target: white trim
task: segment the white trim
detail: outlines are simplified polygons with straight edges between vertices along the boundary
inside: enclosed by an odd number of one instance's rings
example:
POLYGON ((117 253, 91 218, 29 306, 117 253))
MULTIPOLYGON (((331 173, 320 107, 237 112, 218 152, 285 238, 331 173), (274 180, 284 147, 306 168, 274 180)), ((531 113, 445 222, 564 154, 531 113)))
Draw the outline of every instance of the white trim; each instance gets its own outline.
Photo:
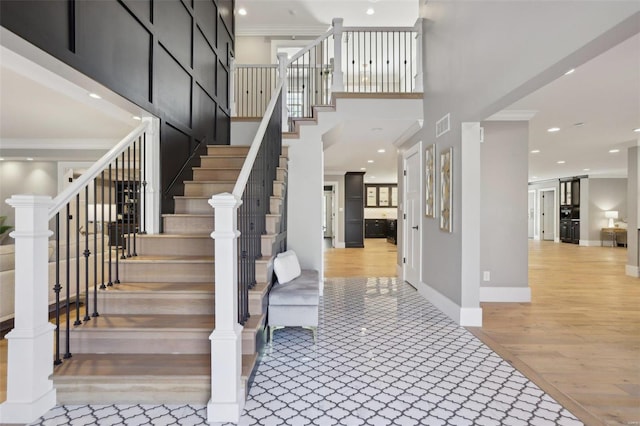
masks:
MULTIPOLYGON (((545 240, 542 238, 541 225, 542 220, 541 219, 542 214, 541 207, 542 203, 541 200, 543 192, 553 191, 553 204, 554 202, 553 210, 555 213, 559 212, 558 199, 557 192, 555 187, 547 187, 535 190, 539 193, 536 198, 536 209, 535 213, 536 219, 536 229, 534 229, 534 235, 537 233, 539 240, 546 241, 551 241, 549 240, 545 240)), ((559 222, 558 214, 554 214, 553 226, 554 242, 560 242, 559 235, 559 227, 558 220, 559 222)))
POLYGON ((251 28, 243 29, 236 29, 235 36, 267 36, 271 37, 280 36, 285 36, 290 39, 293 36, 318 36, 319 34, 323 34, 332 27, 326 25, 306 26, 284 26, 263 25, 259 26, 252 26, 251 28))
POLYGON ((531 302, 531 291, 530 287, 486 287, 480 286, 480 302, 531 302))
POLYGON ((418 293, 460 326, 471 327, 482 327, 482 308, 467 308, 461 307, 439 292, 423 282, 420 282, 418 289, 418 293))
POLYGON ((602 246, 602 241, 600 240, 579 240, 579 246, 589 247, 598 246, 602 246))
POLYGON ((483 121, 529 121, 537 114, 538 110, 503 110, 494 114, 488 118, 483 121))
POLYGON ((335 248, 339 248, 342 249, 346 248, 346 243, 344 242, 336 242, 335 244, 335 248))
POLYGON ((395 146, 399 147, 409 140, 411 138, 418 132, 422 129, 424 121, 425 120, 419 119, 413 122, 396 140, 391 143, 395 146))
POLYGON ((529 194, 533 194, 533 234, 531 238, 534 240, 539 240, 541 236, 536 233, 536 219, 537 203, 536 190, 534 189, 530 189, 532 190, 528 190, 528 197, 530 195, 529 194))
POLYGON ((633 277, 640 277, 640 267, 632 265, 626 265, 625 268, 626 275, 633 277))
POLYGON ((61 161, 57 163, 57 181, 58 193, 62 192, 62 191, 72 183, 64 181, 65 177, 64 176, 67 171, 76 169, 78 168, 87 169, 92 166, 95 162, 69 161, 61 161))
MULTIPOLYGON (((323 186, 330 186, 333 188, 332 201, 332 211, 333 215, 332 222, 332 243, 334 248, 338 248, 340 237, 338 232, 339 216, 339 202, 340 198, 339 191, 339 181, 324 181, 323 186)), ((344 240, 344 233, 343 231, 342 239, 344 240)), ((344 241, 342 241, 341 245, 345 245, 344 241)))
POLYGON ((554 238, 554 242, 556 243, 560 243, 560 241, 559 237, 555 237, 557 238, 554 238))
POLYGON ((2 149, 22 149, 45 150, 108 150, 118 143, 120 139, 110 138, 97 138, 93 139, 89 138, 53 138, 49 139, 45 138, 21 139, 12 138, 10 139, 1 139, 2 145, 2 149))

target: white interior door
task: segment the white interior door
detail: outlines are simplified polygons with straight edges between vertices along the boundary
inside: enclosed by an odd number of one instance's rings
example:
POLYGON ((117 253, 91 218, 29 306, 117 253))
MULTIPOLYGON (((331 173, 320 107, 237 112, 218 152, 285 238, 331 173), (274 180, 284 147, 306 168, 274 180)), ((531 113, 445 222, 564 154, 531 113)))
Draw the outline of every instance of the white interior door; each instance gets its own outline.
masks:
POLYGON ((535 229, 535 191, 529 191, 528 194, 528 238, 533 240, 535 229))
POLYGON ((420 144, 418 144, 415 150, 408 151, 404 160, 405 171, 404 194, 404 212, 405 216, 404 225, 404 238, 403 269, 404 280, 416 287, 420 279, 419 271, 421 258, 420 253, 420 221, 421 217, 420 206, 420 196, 421 192, 420 185, 421 180, 420 165, 420 144))
POLYGON ((541 219, 542 226, 541 230, 542 240, 548 240, 553 241, 555 238, 555 219, 554 221, 555 212, 554 191, 543 191, 541 197, 542 207, 541 205, 542 221, 541 219))
POLYGON ((324 209, 325 215, 324 238, 333 238, 333 232, 334 228, 333 219, 333 191, 324 191, 324 197, 325 205, 324 209))

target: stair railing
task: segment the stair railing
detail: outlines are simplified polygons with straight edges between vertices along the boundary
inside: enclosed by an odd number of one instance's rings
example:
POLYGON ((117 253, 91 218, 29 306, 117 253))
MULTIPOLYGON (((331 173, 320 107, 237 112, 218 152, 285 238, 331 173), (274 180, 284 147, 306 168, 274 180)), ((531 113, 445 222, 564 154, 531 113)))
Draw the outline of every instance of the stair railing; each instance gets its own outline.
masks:
MULTIPOLYGON (((341 18, 334 18, 331 29, 310 43, 287 61, 287 79, 284 90, 286 117, 282 117, 285 131, 294 131, 293 122, 297 119, 313 118, 313 106, 331 106, 333 93, 339 92, 356 93, 402 93, 419 92, 423 91, 422 50, 423 19, 419 19, 413 27, 343 27, 341 18)), ((258 101, 262 99, 258 90, 266 91, 275 84, 269 77, 263 77, 255 70, 275 65, 236 65, 236 69, 246 69, 235 74, 234 83, 237 106, 234 111, 236 117, 256 117, 260 110, 258 101)))
POLYGON ((245 390, 241 382, 242 350, 242 326, 249 317, 248 301, 249 289, 256 284, 256 261, 262 257, 261 249, 262 237, 266 232, 266 215, 269 210, 282 147, 282 93, 285 80, 281 73, 237 180, 232 193, 215 194, 208 203, 214 208, 214 231, 211 236, 215 239, 215 328, 210 336, 212 359, 212 394, 208 406, 208 421, 213 422, 237 422, 244 402, 245 390))
POLYGON ((20 416, 33 413, 34 408, 45 411, 55 406, 55 391, 49 378, 53 371, 53 367, 72 357, 71 330, 99 316, 99 295, 101 291, 119 283, 119 264, 121 260, 137 256, 137 234, 157 231, 157 214, 159 210, 157 169, 158 165, 157 134, 155 123, 145 118, 142 124, 132 131, 79 177, 70 179, 71 184, 52 200, 49 196, 15 195, 6 202, 16 209, 16 230, 10 234, 15 240, 15 306, 14 329, 6 336, 8 340, 7 399, 0 411, 2 422, 21 423, 20 416), (48 321, 52 299, 55 326, 48 321), (56 232, 49 231, 51 221, 56 232), (48 288, 50 281, 54 282, 51 292, 48 288), (52 234, 55 240, 48 241, 52 234), (53 349, 53 364, 50 359, 53 349))

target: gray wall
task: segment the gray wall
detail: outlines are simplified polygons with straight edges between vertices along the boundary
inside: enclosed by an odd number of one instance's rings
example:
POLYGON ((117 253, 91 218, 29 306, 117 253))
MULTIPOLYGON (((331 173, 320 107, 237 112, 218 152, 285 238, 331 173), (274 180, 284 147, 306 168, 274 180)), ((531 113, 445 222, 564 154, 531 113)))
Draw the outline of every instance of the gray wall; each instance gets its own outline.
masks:
POLYGON ((605 216, 605 211, 611 210, 615 210, 619 212, 619 220, 627 220, 628 216, 627 205, 627 178, 593 178, 589 177, 587 188, 581 188, 581 222, 585 220, 588 226, 587 231, 588 235, 582 235, 583 231, 581 227, 581 240, 600 241, 601 237, 601 228, 608 226, 608 220, 605 216), (587 215, 583 215, 584 209, 588 209, 587 215), (588 194, 588 198, 583 197, 583 193, 588 194), (584 189, 589 189, 585 193, 584 189), (584 202, 588 200, 588 205, 584 202))
POLYGON ((629 204, 628 207, 628 230, 627 271, 628 275, 640 276, 638 269, 640 265, 640 251, 638 245, 638 240, 640 223, 640 147, 636 146, 628 149, 628 180, 627 195, 629 204))
MULTIPOLYGON (((422 269, 424 282, 441 296, 439 307, 452 304, 460 308, 461 316, 465 307, 473 309, 479 307, 479 299, 476 295, 480 284, 479 253, 475 256, 468 246, 476 244, 472 224, 480 209, 474 183, 480 180, 480 154, 477 147, 463 142, 462 123, 478 122, 507 107, 517 100, 561 76, 566 70, 581 64, 607 50, 635 33, 640 5, 633 1, 607 2, 524 1, 512 2, 495 1, 457 2, 433 0, 421 3, 421 16, 425 18, 423 43, 424 61, 424 127, 401 148, 405 150, 422 140, 425 145, 436 143, 438 152, 447 147, 453 147, 453 234, 440 232, 435 221, 422 219, 422 228, 424 244, 422 269), (435 122, 448 113, 451 118, 451 131, 436 139, 434 130, 435 122)), ((526 161, 519 166, 527 169, 526 161)), ((521 190, 526 198, 526 186, 521 190)))
MULTIPOLYGON (((5 224, 15 226, 15 220, 14 209, 7 204, 5 200, 16 194, 43 195, 54 197, 58 194, 57 184, 57 162, 23 161, 2 161, 0 164, 0 216, 8 216, 5 224)), ((13 238, 6 237, 3 244, 13 244, 13 238)))
POLYGON ((528 122, 484 122, 484 142, 481 146, 481 228, 480 259, 481 271, 490 271, 490 282, 481 282, 481 286, 496 287, 528 287, 527 185, 528 171, 522 164, 526 164, 528 156, 528 122))

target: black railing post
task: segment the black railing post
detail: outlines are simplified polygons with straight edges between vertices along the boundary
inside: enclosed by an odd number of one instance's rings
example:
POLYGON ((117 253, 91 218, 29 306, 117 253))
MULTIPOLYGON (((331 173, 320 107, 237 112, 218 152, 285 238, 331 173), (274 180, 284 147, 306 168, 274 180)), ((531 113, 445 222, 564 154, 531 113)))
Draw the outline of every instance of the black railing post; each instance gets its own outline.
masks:
MULTIPOLYGON (((89 239, 90 237, 88 216, 89 194, 89 187, 88 184, 85 188, 85 249, 83 253, 85 260, 85 315, 83 319, 85 322, 91 319, 89 312, 90 305, 89 300, 89 277, 90 273, 89 268, 89 258, 90 254, 89 247, 89 239)), ((78 240, 78 245, 80 242, 78 240)))
POLYGON ((62 363, 60 356, 60 292, 62 288, 60 281, 60 214, 57 212, 55 220, 55 235, 56 233, 55 242, 55 283, 54 287, 55 297, 55 322, 56 326, 55 333, 55 354, 54 365, 58 365, 62 363))

